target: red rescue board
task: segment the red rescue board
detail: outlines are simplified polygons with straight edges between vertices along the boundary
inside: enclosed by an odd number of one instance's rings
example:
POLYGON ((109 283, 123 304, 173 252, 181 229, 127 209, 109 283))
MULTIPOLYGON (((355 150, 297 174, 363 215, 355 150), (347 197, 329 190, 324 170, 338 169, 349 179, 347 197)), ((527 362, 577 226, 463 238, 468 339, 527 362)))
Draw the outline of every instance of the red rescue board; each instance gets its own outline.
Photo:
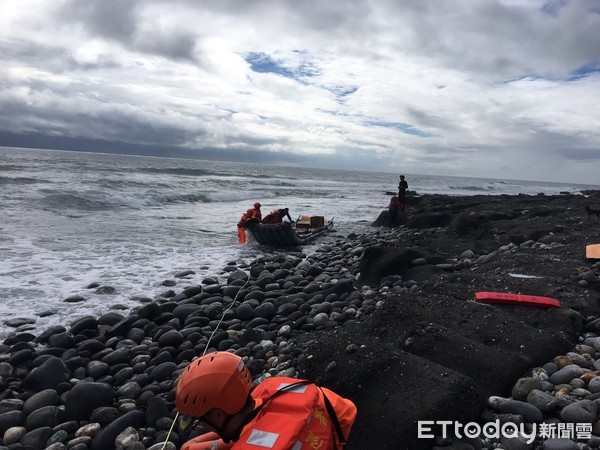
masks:
POLYGON ((592 244, 586 246, 586 258, 591 259, 600 259, 600 244, 592 244))
POLYGON ((494 303, 533 306, 543 308, 551 308, 560 307, 560 301, 556 299, 548 297, 508 293, 490 292, 476 292, 475 294, 476 300, 486 303, 494 303))

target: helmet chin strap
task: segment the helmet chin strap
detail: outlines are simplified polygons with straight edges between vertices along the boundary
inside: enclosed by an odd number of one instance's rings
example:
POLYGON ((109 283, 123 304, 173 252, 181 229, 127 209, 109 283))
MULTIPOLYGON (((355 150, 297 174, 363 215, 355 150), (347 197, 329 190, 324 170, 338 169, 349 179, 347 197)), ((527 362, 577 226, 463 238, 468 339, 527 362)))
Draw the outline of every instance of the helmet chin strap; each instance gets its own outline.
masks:
POLYGON ((230 423, 233 418, 233 415, 229 415, 223 422, 220 430, 217 430, 217 432, 221 437, 226 444, 228 444, 231 440, 236 441, 239 437, 239 433, 235 433, 238 435, 236 436, 232 436, 231 439, 226 439, 223 432, 226 430, 230 423))
POLYGON ((235 415, 228 415, 223 421, 220 427, 219 427, 206 417, 202 418, 201 421, 205 423, 215 430, 216 433, 220 436, 223 441, 227 444, 231 441, 237 441, 240 436, 242 427, 240 427, 234 431, 234 435, 229 438, 224 438, 224 432, 227 428, 235 415))

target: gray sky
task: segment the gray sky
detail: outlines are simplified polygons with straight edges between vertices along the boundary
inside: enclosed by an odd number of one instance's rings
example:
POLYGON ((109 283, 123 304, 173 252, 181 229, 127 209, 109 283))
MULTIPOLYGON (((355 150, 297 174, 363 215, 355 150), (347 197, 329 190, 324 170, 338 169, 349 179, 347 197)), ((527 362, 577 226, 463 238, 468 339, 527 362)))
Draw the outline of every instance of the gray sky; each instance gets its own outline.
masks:
POLYGON ((352 169, 600 184, 600 0, 338 0, 253 0, 3 0, 0 5, 0 145, 41 147, 261 162, 352 169))

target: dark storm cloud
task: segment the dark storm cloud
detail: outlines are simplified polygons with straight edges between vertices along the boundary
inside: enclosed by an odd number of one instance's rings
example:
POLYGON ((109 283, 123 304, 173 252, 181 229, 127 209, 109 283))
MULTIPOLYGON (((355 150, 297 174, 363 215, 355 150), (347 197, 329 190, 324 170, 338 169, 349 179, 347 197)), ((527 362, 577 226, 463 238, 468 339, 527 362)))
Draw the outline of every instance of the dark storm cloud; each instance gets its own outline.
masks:
MULTIPOLYGON (((600 162, 600 148, 576 148, 571 147, 565 148, 558 149, 559 153, 567 159, 581 162, 592 163, 596 163, 596 164, 600 162)), ((600 181, 600 175, 599 178, 600 181)))
POLYGON ((148 53, 160 55, 173 60, 183 60, 196 61, 196 49, 197 41, 196 37, 190 34, 178 34, 180 35, 160 36, 156 36, 152 39, 140 39, 136 44, 135 48, 141 51, 148 53))
POLYGON ((197 38, 193 33, 185 33, 176 28, 163 30, 156 23, 142 23, 145 19, 140 9, 145 5, 135 0, 109 0, 84 2, 77 0, 68 0, 58 11, 55 17, 57 21, 71 25, 75 23, 84 27, 90 37, 99 37, 118 42, 129 49, 163 56, 170 59, 178 60, 182 59, 194 61, 197 38))
POLYGON ((583 0, 579 2, 566 2, 560 7, 551 7, 557 17, 550 18, 543 9, 533 10, 525 1, 522 6, 490 2, 398 2, 389 6, 395 10, 391 17, 403 17, 413 25, 406 30, 406 39, 397 42, 398 49, 408 46, 422 53, 425 58, 440 59, 446 65, 460 69, 478 70, 492 75, 507 76, 522 74, 535 74, 547 77, 566 77, 570 71, 591 60, 600 61, 600 33, 592 31, 600 25, 600 16, 590 13, 594 1, 583 0))
POLYGON ((596 98, 600 83, 600 17, 596 0, 563 1, 519 0, 394 1, 347 0, 340 2, 281 0, 200 2, 192 0, 88 0, 28 0, 27 8, 18 0, 0 2, 0 64, 0 145, 38 145, 57 146, 100 151, 108 146, 113 151, 301 165, 394 170, 517 178, 598 179, 589 162, 598 160, 600 113, 596 98))
POLYGON ((91 1, 67 0, 62 5, 56 12, 53 18, 59 23, 70 24, 79 24, 89 30, 90 35, 95 35, 109 39, 118 41, 131 43, 136 32, 138 23, 137 13, 139 1, 135 0, 113 0, 91 1))
POLYGON ((8 65, 12 61, 18 61, 30 67, 38 67, 44 70, 54 73, 65 73, 75 71, 85 71, 109 69, 117 69, 122 66, 108 55, 103 55, 94 62, 85 62, 77 60, 71 51, 63 47, 48 45, 43 45, 19 39, 11 39, 6 41, 0 40, 0 61, 5 61, 8 65))
MULTIPOLYGON (((206 132, 201 128, 196 128, 191 131, 172 123, 156 120, 151 114, 141 115, 135 110, 121 110, 117 108, 109 107, 101 111, 96 110, 86 111, 79 110, 73 111, 66 108, 54 109, 51 104, 47 108, 39 107, 33 109, 28 103, 14 96, 13 98, 4 102, 0 118, 12 130, 24 135, 28 133, 44 134, 42 133, 61 134, 67 137, 93 137, 116 141, 150 145, 168 145, 175 146, 187 144, 190 139, 200 139, 206 132), (41 116, 47 118, 40 121, 41 116)), ((9 145, 1 141, 3 145, 9 145)))

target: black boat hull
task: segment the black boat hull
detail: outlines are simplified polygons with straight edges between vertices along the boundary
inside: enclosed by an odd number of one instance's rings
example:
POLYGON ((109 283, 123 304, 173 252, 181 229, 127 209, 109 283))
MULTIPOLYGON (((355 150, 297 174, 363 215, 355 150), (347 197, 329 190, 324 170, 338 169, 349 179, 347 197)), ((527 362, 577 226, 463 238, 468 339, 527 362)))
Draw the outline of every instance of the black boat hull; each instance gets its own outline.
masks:
POLYGON ((285 222, 274 224, 254 224, 247 229, 252 235, 256 242, 263 245, 280 246, 298 246, 306 244, 321 235, 329 231, 333 227, 333 222, 331 221, 323 227, 315 228, 311 228, 304 230, 298 230, 289 222, 285 222))

